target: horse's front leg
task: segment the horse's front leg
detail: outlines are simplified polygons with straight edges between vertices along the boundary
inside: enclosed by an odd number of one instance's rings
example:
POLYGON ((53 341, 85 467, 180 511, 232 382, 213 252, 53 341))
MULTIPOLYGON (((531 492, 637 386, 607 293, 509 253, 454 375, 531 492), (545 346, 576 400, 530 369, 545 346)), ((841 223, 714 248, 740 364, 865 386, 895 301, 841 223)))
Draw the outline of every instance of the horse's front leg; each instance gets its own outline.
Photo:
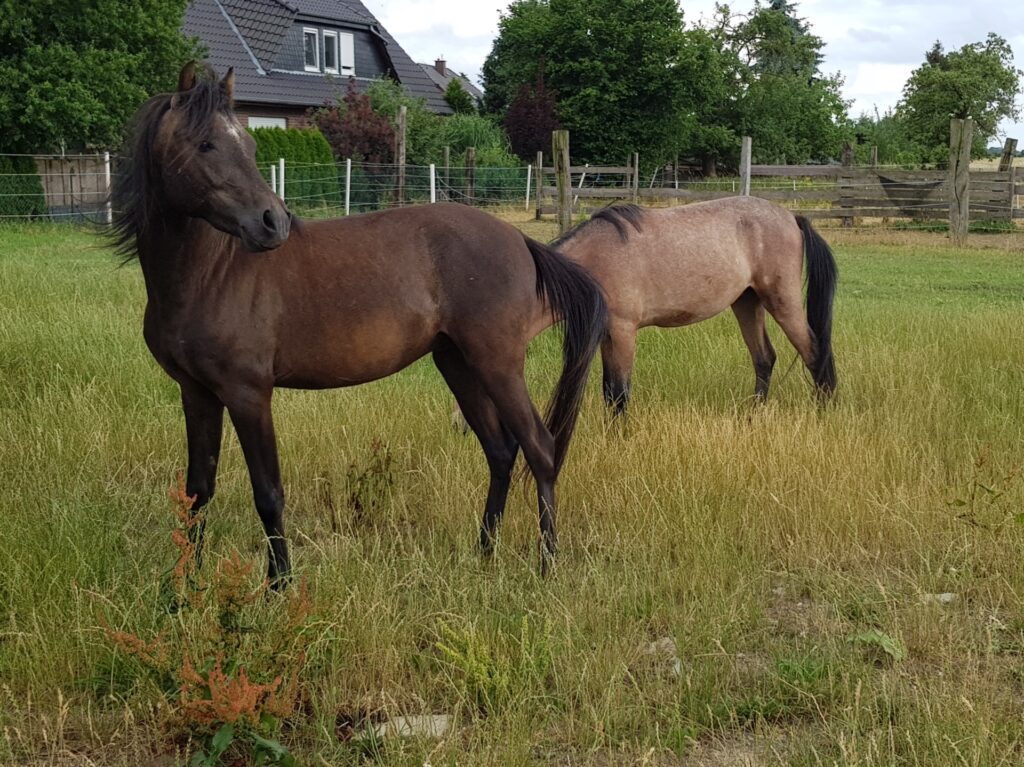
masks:
POLYGON ((240 397, 237 403, 228 402, 228 411, 237 433, 249 471, 255 504, 267 537, 269 550, 268 577, 272 589, 280 589, 285 586, 290 572, 290 565, 283 524, 284 496, 271 411, 271 389, 264 392, 250 392, 240 397))
MULTIPOLYGON (((188 463, 185 492, 192 499, 191 513, 194 517, 205 507, 214 496, 218 463, 221 445, 224 406, 211 392, 195 382, 187 381, 181 383, 181 395, 186 427, 188 463)), ((195 560, 197 566, 201 565, 205 522, 201 517, 198 523, 189 528, 189 540, 195 547, 195 560)))

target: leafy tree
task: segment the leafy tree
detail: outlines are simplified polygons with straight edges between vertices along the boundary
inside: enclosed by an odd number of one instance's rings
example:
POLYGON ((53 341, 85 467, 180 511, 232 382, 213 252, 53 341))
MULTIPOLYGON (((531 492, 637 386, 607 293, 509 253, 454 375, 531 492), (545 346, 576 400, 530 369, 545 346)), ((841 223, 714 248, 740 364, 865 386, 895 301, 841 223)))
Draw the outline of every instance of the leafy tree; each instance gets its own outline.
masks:
POLYGON ((727 7, 720 7, 720 28, 741 63, 738 80, 739 92, 736 98, 734 124, 736 132, 752 136, 755 157, 764 161, 798 162, 835 158, 844 137, 848 106, 840 94, 842 79, 839 75, 825 76, 819 71, 823 41, 811 33, 807 24, 794 16, 794 3, 779 2, 765 7, 757 3, 749 17, 734 25, 729 20, 727 7))
POLYGON ((920 146, 927 157, 940 162, 948 159, 949 129, 950 117, 973 118, 975 127, 972 155, 983 157, 987 143, 997 134, 998 122, 1005 117, 1016 118, 1021 113, 1014 101, 1020 90, 1021 71, 1014 67, 1012 50, 1006 40, 995 34, 989 34, 985 42, 968 44, 956 51, 946 52, 938 41, 926 55, 925 62, 913 72, 904 88, 903 97, 897 108, 897 116, 904 124, 909 137, 920 146))
POLYGON ((548 0, 514 0, 500 18, 498 34, 482 68, 484 87, 483 112, 503 117, 523 86, 536 81, 552 43, 552 15, 548 0))
POLYGON ((700 159, 704 175, 716 176, 718 163, 723 160, 734 161, 738 156, 739 139, 735 129, 736 122, 735 105, 738 93, 740 63, 738 58, 722 36, 712 30, 697 27, 684 31, 678 71, 685 85, 684 106, 680 118, 681 131, 677 149, 682 153, 700 159))
POLYGON ((475 114, 477 110, 475 101, 463 85, 459 78, 453 77, 450 81, 446 89, 444 96, 445 100, 456 114, 475 114))
POLYGON ((535 86, 522 86, 518 94, 509 106, 503 122, 512 150, 520 158, 531 161, 536 157, 537 152, 551 153, 551 133, 561 127, 557 114, 557 101, 554 94, 546 86, 544 82, 543 71, 539 71, 535 86))
POLYGON ((443 118, 431 112, 425 105, 425 100, 413 98, 407 95, 400 83, 387 78, 381 78, 371 83, 367 90, 371 105, 374 111, 383 116, 393 125, 397 125, 397 118, 400 106, 406 106, 406 163, 412 165, 427 165, 439 161, 444 144, 443 127, 443 118))
POLYGON ((394 162, 395 132, 389 119, 373 110, 369 94, 357 92, 354 80, 350 80, 347 91, 339 105, 317 110, 311 113, 312 122, 317 126, 328 142, 335 157, 340 160, 353 159, 371 163, 381 164, 394 162))
POLYGON ((32 152, 117 146, 121 140, 124 127, 138 106, 151 94, 172 89, 183 62, 202 56, 196 42, 185 39, 180 31, 187 0, 84 0, 74 4, 59 0, 0 0, 0 150, 10 152, 32 152))
POLYGON ((678 139, 680 100, 685 85, 675 71, 682 33, 681 16, 674 0, 521 0, 514 2, 501 21, 499 35, 483 69, 489 108, 503 115, 524 84, 533 82, 543 61, 546 82, 559 97, 557 113, 562 126, 572 131, 573 155, 585 161, 621 161, 628 152, 640 150, 647 160, 659 161, 671 154, 678 139))
POLYGON ((920 147, 910 139, 903 124, 891 110, 880 115, 876 109, 874 116, 863 114, 851 125, 855 146, 855 156, 858 164, 868 164, 871 159, 871 147, 877 147, 879 165, 918 165, 925 161, 920 147))

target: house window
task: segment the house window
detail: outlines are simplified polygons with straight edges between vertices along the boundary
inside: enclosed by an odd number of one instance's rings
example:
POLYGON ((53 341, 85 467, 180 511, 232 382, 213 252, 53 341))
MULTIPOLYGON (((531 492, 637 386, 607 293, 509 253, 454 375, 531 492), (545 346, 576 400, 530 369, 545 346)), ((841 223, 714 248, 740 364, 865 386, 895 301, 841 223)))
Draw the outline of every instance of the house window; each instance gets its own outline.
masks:
POLYGON ((324 39, 324 71, 328 73, 339 74, 339 60, 338 33, 333 31, 324 31, 323 35, 324 39))
POLYGON ((340 51, 340 73, 347 76, 355 75, 354 35, 349 33, 339 33, 340 51))
POLYGON ((287 127, 286 118, 282 117, 270 117, 248 116, 248 128, 277 128, 284 129, 287 127))
POLYGON ((317 30, 313 28, 303 28, 304 48, 304 62, 306 71, 320 72, 319 59, 319 35, 317 30))

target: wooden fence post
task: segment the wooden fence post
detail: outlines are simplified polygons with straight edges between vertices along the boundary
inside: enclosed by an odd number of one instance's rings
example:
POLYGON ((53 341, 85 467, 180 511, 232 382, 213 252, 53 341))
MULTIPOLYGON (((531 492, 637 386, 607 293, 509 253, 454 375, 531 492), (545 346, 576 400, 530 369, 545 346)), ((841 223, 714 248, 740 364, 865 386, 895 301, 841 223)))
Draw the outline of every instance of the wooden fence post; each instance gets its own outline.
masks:
POLYGON ((466 194, 466 203, 472 205, 475 197, 475 165, 476 161, 475 154, 475 147, 468 147, 466 151, 466 166, 465 170, 466 194))
POLYGON ((399 206, 403 205, 405 200, 406 176, 406 141, 407 107, 403 105, 399 107, 396 140, 397 186, 397 202, 399 206))
POLYGON ((948 176, 949 182, 949 198, 950 232, 954 245, 963 246, 967 243, 969 224, 969 177, 970 154, 973 132, 973 122, 972 118, 962 119, 952 118, 951 123, 949 166, 948 176))
POLYGON ((564 234, 572 226, 570 162, 569 132, 565 130, 555 130, 552 135, 552 149, 557 190, 557 217, 560 234, 564 234))
POLYGON ((536 161, 536 178, 535 182, 536 186, 536 203, 535 220, 541 220, 542 215, 543 197, 544 176, 543 155, 543 151, 538 151, 536 161))
POLYGON ((633 180, 633 188, 632 195, 634 204, 639 204, 639 190, 640 174, 639 153, 634 151, 633 156, 633 167, 634 171, 633 180))
POLYGON ((998 168, 998 172, 1006 172, 1010 170, 1017 148, 1018 140, 1014 138, 1006 138, 1003 151, 998 168))
POLYGON ((870 163, 873 168, 878 166, 878 145, 873 145, 871 151, 871 161, 870 163))
POLYGON ((752 138, 749 136, 743 136, 741 141, 740 174, 740 196, 749 196, 751 189, 752 138))
MULTIPOLYGON (((843 144, 841 156, 841 163, 844 168, 851 168, 854 164, 854 150, 852 145, 848 141, 843 144)), ((853 217, 843 217, 841 220, 841 226, 844 228, 849 228, 853 226, 853 217)))
POLYGON ((1008 211, 1008 220, 1012 223, 1015 217, 1016 197, 1016 189, 1017 167, 1011 164, 1008 170, 1009 176, 1009 188, 1008 211))

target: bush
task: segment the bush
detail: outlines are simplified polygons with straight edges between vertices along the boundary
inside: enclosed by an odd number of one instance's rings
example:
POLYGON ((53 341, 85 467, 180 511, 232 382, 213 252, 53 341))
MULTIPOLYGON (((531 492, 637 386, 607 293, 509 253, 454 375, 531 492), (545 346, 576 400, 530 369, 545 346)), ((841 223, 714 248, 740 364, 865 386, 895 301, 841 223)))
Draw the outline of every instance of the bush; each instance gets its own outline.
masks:
POLYGON ((35 165, 34 159, 30 157, 0 157, 0 216, 37 216, 46 214, 47 206, 42 184, 35 165))
POLYGON ((277 163, 279 158, 284 158, 286 164, 285 185, 286 201, 298 208, 309 208, 340 204, 341 197, 338 170, 330 146, 318 129, 301 130, 272 128, 255 128, 250 131, 257 143, 256 162, 264 174, 269 174, 269 166, 277 163))
POLYGON ((385 164, 394 162, 395 131, 387 117, 374 111, 368 94, 356 92, 354 80, 350 80, 347 92, 338 105, 313 111, 310 117, 328 141, 336 159, 340 161, 348 159, 375 164, 385 164))

